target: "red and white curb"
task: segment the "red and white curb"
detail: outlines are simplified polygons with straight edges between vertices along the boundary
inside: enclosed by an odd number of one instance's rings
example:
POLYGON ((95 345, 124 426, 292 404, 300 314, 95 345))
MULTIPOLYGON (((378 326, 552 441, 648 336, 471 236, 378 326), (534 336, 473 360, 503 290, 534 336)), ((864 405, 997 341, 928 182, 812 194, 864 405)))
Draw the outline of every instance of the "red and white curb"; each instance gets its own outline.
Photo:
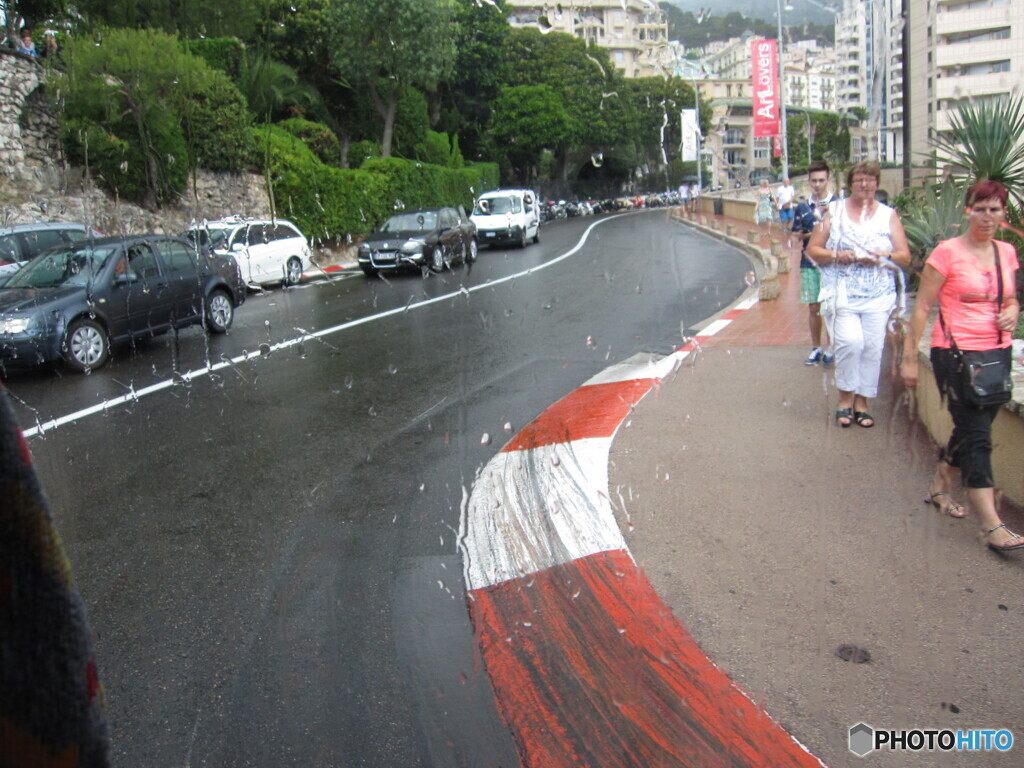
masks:
POLYGON ((643 397, 680 364, 702 340, 711 337, 757 301, 755 297, 738 305, 674 354, 659 358, 640 354, 601 373, 552 406, 518 434, 480 472, 463 512, 460 534, 469 609, 477 640, 503 718, 513 732, 522 765, 532 768, 571 766, 819 766, 823 765, 759 708, 709 660, 659 597, 633 559, 616 522, 608 494, 608 457, 614 434, 643 397))

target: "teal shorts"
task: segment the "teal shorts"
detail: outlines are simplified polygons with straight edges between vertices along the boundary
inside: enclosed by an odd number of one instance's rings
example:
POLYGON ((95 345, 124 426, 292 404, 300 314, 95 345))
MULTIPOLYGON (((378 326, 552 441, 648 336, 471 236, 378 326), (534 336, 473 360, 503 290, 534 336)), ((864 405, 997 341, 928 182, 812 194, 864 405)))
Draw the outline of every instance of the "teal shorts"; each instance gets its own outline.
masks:
POLYGON ((800 302, 807 304, 818 303, 820 291, 820 269, 812 268, 800 268, 800 302))

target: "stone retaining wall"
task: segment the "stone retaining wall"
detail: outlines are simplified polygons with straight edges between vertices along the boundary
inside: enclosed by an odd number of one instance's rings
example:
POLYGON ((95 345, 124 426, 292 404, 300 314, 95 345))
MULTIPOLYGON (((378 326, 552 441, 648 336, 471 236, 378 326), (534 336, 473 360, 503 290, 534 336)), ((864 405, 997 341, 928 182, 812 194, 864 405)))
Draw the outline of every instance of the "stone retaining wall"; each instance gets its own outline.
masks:
POLYGON ((96 187, 86 170, 68 167, 60 141, 59 113, 44 85, 45 69, 32 57, 0 47, 0 178, 0 202, 3 206, 0 226, 39 221, 75 221, 94 226, 109 234, 135 234, 146 232, 179 234, 193 221, 211 220, 234 214, 253 217, 269 217, 270 205, 262 176, 251 174, 229 174, 197 171, 177 204, 153 213, 127 202, 112 198, 96 187))

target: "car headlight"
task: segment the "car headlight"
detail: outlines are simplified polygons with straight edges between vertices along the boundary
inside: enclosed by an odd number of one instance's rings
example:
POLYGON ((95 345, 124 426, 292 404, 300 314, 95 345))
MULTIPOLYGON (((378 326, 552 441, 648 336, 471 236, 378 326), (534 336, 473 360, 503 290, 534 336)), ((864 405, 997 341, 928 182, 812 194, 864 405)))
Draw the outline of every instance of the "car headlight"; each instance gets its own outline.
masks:
POLYGON ((0 330, 7 334, 18 334, 23 333, 31 326, 32 317, 4 317, 0 323, 0 330))
POLYGON ((360 244, 358 247, 358 254, 361 256, 368 256, 370 252, 370 247, 366 244, 360 244))
POLYGON ((404 243, 403 243, 400 249, 403 254, 420 254, 423 252, 425 244, 422 240, 411 239, 404 243))

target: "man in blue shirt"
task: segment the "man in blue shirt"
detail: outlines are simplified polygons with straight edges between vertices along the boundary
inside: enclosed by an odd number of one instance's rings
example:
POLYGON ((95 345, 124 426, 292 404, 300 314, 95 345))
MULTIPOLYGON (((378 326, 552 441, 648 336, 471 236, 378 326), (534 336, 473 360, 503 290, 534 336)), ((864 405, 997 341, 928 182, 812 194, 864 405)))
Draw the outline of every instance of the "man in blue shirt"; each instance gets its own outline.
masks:
POLYGON ((809 200, 801 200, 795 208, 792 232, 801 234, 802 245, 801 250, 800 277, 801 284, 800 302, 809 305, 809 326, 812 344, 810 355, 803 361, 807 365, 814 365, 820 362, 826 366, 832 363, 834 355, 823 350, 822 341, 823 322, 820 313, 820 303, 818 298, 820 290, 820 269, 806 254, 806 248, 811 234, 818 225, 834 197, 829 190, 829 166, 823 161, 817 161, 808 166, 808 181, 812 193, 809 200))

